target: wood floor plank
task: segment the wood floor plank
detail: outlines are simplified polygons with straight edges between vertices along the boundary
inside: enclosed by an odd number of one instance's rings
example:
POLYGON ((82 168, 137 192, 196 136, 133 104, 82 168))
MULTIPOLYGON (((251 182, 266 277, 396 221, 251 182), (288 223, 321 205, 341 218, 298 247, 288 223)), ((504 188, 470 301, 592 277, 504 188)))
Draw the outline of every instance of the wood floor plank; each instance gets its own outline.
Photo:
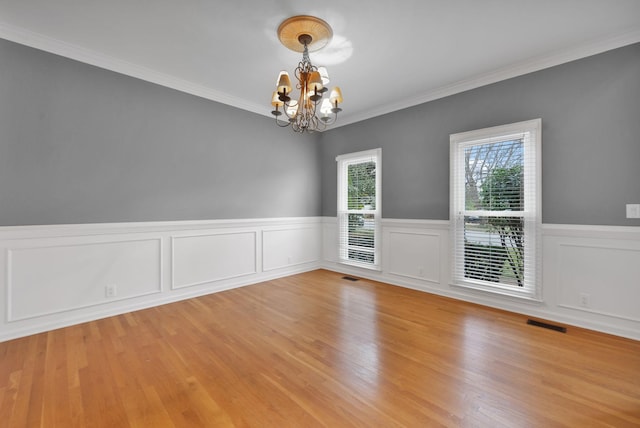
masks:
POLYGON ((0 426, 19 427, 411 427, 640 427, 640 342, 570 327, 566 334, 527 325, 523 316, 363 279, 356 282, 344 281, 341 274, 319 270, 0 343, 0 426))

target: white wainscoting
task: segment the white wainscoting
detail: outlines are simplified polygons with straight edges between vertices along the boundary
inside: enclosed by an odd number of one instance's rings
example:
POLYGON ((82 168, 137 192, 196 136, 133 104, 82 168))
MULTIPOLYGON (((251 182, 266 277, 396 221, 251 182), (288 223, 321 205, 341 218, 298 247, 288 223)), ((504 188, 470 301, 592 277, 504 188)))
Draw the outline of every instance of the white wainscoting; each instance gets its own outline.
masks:
POLYGON ((382 271, 374 271, 341 264, 337 260, 337 223, 334 217, 316 218, 257 219, 243 220, 6 227, 0 229, 0 341, 100 318, 158 305, 324 267, 336 271, 573 325, 640 340, 640 227, 543 225, 542 278, 543 303, 537 303, 450 286, 448 221, 403 220, 383 219, 382 224, 382 271), (115 287, 115 296, 108 295, 107 287, 115 287))
POLYGON ((606 227, 564 226, 550 225, 545 228, 543 244, 545 251, 543 280, 550 299, 562 314, 584 320, 584 327, 611 332, 636 339, 640 339, 640 227, 606 227))
POLYGON ((449 225, 447 221, 409 220, 386 219, 382 220, 382 271, 374 271, 337 263, 337 220, 326 216, 323 220, 323 251, 325 268, 340 272, 520 313, 527 315, 640 340, 640 227, 543 225, 542 264, 542 285, 543 302, 539 303, 452 286, 450 282, 449 225))
POLYGON ((318 217, 211 221, 159 222, 40 226, 0 227, 0 287, 0 341, 6 340, 65 326, 224 290, 319 268, 322 255, 322 220, 318 217))

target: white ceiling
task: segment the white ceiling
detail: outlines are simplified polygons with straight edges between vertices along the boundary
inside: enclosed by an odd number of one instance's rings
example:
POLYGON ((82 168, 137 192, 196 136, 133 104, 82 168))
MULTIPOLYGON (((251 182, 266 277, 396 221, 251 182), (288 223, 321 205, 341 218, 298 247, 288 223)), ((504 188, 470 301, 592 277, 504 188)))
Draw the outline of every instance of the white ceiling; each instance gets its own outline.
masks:
POLYGON ((280 22, 293 15, 308 14, 322 18, 333 27, 334 39, 325 49, 310 54, 314 65, 327 65, 333 84, 341 86, 345 99, 340 125, 347 124, 497 81, 640 41, 640 0, 634 0, 349 0, 326 0, 320 3, 301 0, 0 0, 0 37, 197 95, 271 117, 270 99, 279 70, 286 69, 291 73, 301 58, 300 54, 287 50, 277 39, 276 30, 280 22))

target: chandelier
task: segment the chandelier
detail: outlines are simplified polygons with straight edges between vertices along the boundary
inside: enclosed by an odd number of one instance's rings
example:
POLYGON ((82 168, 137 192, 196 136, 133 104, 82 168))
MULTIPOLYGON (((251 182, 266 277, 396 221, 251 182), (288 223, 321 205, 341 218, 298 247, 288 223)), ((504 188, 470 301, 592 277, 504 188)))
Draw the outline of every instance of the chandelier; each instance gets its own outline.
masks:
POLYGON ((302 59, 295 70, 296 88, 299 92, 299 97, 292 97, 292 86, 289 74, 285 71, 280 72, 277 81, 276 89, 273 93, 271 104, 276 109, 271 112, 275 117, 276 125, 283 127, 291 126, 295 132, 312 132, 322 130, 336 121, 338 113, 343 110, 337 106, 343 102, 340 88, 336 86, 329 92, 326 85, 330 82, 326 67, 317 67, 312 64, 309 57, 309 51, 315 51, 325 46, 331 39, 333 35, 331 27, 324 21, 312 16, 302 15, 289 18, 280 24, 277 33, 279 39, 284 46, 296 52, 302 52, 302 59), (328 91, 330 96, 324 97, 328 91))

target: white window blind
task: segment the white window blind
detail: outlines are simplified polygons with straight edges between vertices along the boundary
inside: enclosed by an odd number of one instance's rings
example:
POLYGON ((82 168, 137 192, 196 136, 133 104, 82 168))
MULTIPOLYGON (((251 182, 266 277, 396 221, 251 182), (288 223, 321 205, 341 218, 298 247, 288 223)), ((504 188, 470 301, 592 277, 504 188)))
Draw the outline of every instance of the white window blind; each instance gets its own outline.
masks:
POLYGON ((373 269, 380 269, 380 247, 381 177, 380 165, 381 149, 376 149, 356 153, 341 155, 336 158, 338 169, 338 199, 337 203, 339 240, 339 261, 345 263, 373 269))
POLYGON ((541 119, 451 135, 451 183, 452 276, 454 284, 532 299, 540 300, 538 250, 541 219, 540 192, 540 165, 541 119))

